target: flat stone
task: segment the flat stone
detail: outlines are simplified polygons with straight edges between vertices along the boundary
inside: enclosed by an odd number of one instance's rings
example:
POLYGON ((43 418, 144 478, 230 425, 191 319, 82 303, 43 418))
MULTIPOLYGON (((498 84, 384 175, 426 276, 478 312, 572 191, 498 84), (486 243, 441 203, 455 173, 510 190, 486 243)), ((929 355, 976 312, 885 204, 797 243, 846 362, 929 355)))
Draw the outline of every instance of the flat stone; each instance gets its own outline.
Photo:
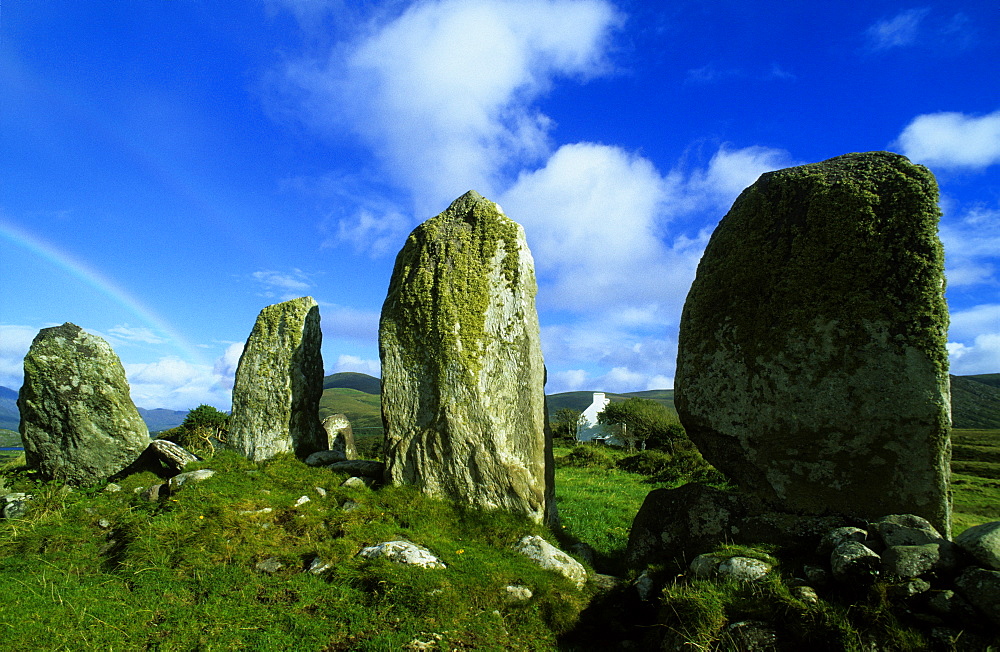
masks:
POLYGON ((436 569, 443 569, 447 566, 428 550, 411 542, 403 540, 383 542, 373 546, 367 547, 358 553, 362 557, 373 559, 385 558, 389 561, 400 564, 416 566, 421 568, 436 569))
POLYGON ((587 580, 587 572, 584 566, 561 550, 550 544, 542 538, 536 535, 530 535, 522 538, 515 547, 517 551, 526 556, 544 569, 559 573, 575 584, 578 588, 582 588, 587 580))

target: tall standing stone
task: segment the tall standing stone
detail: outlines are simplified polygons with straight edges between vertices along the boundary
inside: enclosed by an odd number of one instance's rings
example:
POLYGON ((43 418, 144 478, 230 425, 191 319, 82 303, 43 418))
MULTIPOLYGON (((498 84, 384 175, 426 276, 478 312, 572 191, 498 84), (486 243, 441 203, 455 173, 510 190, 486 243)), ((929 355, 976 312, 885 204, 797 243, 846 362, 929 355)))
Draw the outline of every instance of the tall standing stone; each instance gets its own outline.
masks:
POLYGON ((485 508, 498 508, 525 514, 537 521, 555 519, 550 436, 545 428, 544 391, 545 376, 535 304, 536 285, 533 261, 521 226, 508 218, 496 204, 471 191, 454 201, 446 211, 414 229, 397 258, 380 321, 380 349, 382 368, 382 411, 386 434, 386 482, 414 484, 427 494, 485 508))
POLYGON ((260 313, 239 361, 233 391, 233 409, 229 424, 228 446, 255 461, 268 459, 281 452, 292 451, 301 458, 325 448, 326 436, 319 419, 319 403, 323 390, 322 338, 318 305, 312 297, 304 297, 266 307, 260 313))
POLYGON ((24 382, 17 402, 21 417, 19 428, 28 467, 36 469, 45 477, 77 484, 105 480, 134 462, 149 444, 148 429, 131 400, 129 386, 120 360, 106 341, 85 331, 71 322, 60 326, 42 329, 35 338, 24 360, 24 382))
POLYGON ((742 193, 712 235, 687 299, 680 326, 675 403, 685 429, 709 461, 750 492, 785 509, 810 513, 832 512, 869 518, 896 513, 918 513, 946 533, 949 529, 950 398, 945 345, 948 314, 944 298, 943 251, 936 231, 939 216, 937 184, 929 170, 891 152, 858 153, 765 174, 742 193))

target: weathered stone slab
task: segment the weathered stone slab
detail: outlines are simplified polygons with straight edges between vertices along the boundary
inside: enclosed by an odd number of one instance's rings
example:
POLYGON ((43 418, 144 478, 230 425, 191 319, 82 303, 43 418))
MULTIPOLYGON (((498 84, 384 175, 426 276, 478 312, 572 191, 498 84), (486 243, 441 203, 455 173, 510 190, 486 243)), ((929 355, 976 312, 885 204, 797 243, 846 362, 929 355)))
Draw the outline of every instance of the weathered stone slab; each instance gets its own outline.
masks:
POLYGON ((740 195, 711 238, 686 302, 680 326, 675 403, 685 429, 709 461, 745 489, 783 510, 816 513, 832 512, 870 519, 889 513, 913 513, 924 517, 946 535, 949 531, 950 398, 945 345, 948 315, 944 299, 943 250, 937 235, 937 186, 931 172, 894 153, 850 154, 819 163, 767 173, 740 195))
POLYGON ((45 477, 76 484, 105 480, 134 462, 149 444, 148 429, 130 398, 129 387, 121 362, 108 343, 71 323, 42 330, 35 338, 24 360, 24 381, 17 403, 21 414, 20 431, 28 467, 36 469, 45 477))
POLYGON ((265 307, 260 313, 238 364, 233 391, 233 408, 229 423, 228 446, 255 461, 268 459, 281 452, 292 451, 301 458, 326 447, 326 435, 319 420, 319 403, 323 389, 322 338, 318 305, 311 296, 265 307))
POLYGON ((325 418, 322 422, 322 426, 326 435, 326 443, 328 448, 338 459, 330 461, 340 461, 358 459, 352 427, 347 417, 343 414, 335 414, 325 418))
POLYGON ((481 507, 502 509, 525 514, 538 522, 555 518, 554 481, 550 439, 545 426, 544 370, 535 305, 536 286, 533 262, 521 226, 508 218, 496 204, 471 191, 453 202, 449 209, 414 229, 397 258, 380 322, 380 348, 383 378, 382 410, 386 433, 386 482, 414 484, 427 494, 481 507))

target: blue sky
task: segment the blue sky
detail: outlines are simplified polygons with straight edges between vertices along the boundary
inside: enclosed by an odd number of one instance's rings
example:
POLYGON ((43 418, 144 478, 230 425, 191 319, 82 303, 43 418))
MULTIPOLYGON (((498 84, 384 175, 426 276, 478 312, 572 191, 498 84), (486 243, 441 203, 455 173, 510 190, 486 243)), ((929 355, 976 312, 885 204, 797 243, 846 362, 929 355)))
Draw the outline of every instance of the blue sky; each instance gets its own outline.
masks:
POLYGON ((70 321, 111 341, 125 366, 138 406, 188 409, 204 401, 226 410, 238 353, 261 307, 289 298, 311 294, 321 303, 326 370, 378 373, 377 322, 395 255, 411 229, 471 188, 496 201, 526 229, 539 280, 538 303, 550 391, 625 391, 672 387, 679 314, 707 238, 740 191, 765 171, 853 152, 890 149, 932 168, 941 187, 952 326, 949 337, 953 374, 1000 372, 1000 9, 995 1, 904 3, 586 0, 441 0, 414 2, 148 0, 110 5, 8 0, 0 13, 0 386, 20 387, 22 359, 38 329, 70 321))

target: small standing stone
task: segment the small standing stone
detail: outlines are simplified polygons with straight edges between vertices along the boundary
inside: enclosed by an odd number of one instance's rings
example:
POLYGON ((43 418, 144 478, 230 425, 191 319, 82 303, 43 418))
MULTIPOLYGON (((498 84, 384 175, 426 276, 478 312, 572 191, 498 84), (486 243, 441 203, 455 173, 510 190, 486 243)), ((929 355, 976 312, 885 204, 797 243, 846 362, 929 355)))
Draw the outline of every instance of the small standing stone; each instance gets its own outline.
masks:
POLYGON ((233 408, 229 423, 228 446, 255 461, 266 460, 282 452, 293 451, 301 458, 326 447, 326 437, 319 420, 319 403, 323 390, 322 338, 318 305, 311 296, 265 307, 260 313, 239 361, 233 391, 233 408))

